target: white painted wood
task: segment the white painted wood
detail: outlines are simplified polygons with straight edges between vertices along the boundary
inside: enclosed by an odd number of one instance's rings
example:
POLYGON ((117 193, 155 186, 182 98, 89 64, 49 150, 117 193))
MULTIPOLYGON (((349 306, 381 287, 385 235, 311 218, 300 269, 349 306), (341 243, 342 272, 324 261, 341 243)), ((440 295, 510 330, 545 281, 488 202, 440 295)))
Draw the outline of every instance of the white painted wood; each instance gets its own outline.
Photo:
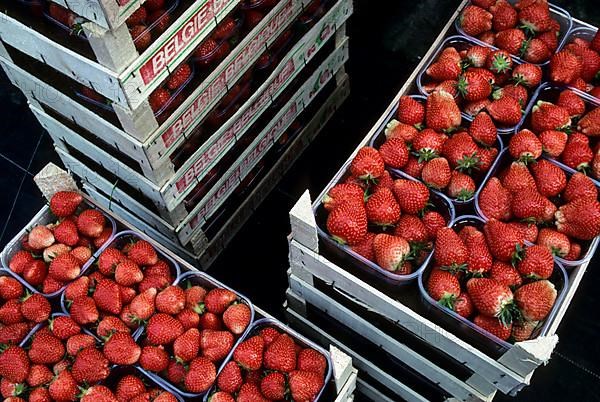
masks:
POLYGON ((352 358, 333 345, 329 345, 329 350, 333 366, 333 370, 332 375, 338 391, 338 394, 340 394, 342 388, 349 380, 354 370, 352 366, 352 358))
POLYGON ((289 213, 291 228, 291 234, 292 238, 301 244, 318 253, 318 237, 316 220, 312 210, 312 203, 309 192, 307 189, 299 199, 289 213))
POLYGON ((86 37, 95 54, 98 63, 117 73, 121 73, 127 67, 139 56, 128 28, 125 24, 111 31, 107 30, 96 24, 92 23, 83 23, 82 27, 86 37))
POLYGON ((343 386, 338 392, 337 396, 333 402, 353 402, 353 393, 356 388, 356 382, 358 375, 358 370, 353 369, 350 375, 351 377, 343 386))
POLYGON ((76 14, 87 19, 104 28, 109 29, 114 29, 122 25, 129 16, 139 8, 143 1, 138 0, 122 1, 123 5, 120 5, 120 2, 113 0, 51 0, 72 11, 76 14))
POLYGON ((48 163, 42 170, 35 175, 33 179, 39 189, 47 200, 50 200, 55 193, 59 191, 78 191, 77 185, 73 179, 69 174, 52 163, 48 163))
POLYGON ((309 303, 334 319, 350 328, 358 334, 370 340, 391 355, 435 383, 451 395, 463 401, 491 401, 494 395, 483 395, 467 384, 410 349, 364 319, 319 291, 292 275, 289 279, 290 288, 309 303))

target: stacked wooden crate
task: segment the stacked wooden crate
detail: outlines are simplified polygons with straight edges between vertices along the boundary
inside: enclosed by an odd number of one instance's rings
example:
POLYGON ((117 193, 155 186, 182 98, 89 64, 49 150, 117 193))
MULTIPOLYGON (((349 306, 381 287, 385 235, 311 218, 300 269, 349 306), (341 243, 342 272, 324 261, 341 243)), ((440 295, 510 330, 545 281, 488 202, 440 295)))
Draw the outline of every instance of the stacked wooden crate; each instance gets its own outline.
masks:
POLYGON ((85 2, 57 1, 74 21, 70 34, 49 21, 48 12, 55 3, 11 2, 0 16, 0 63, 11 81, 24 92, 36 117, 54 140, 57 152, 67 167, 80 178, 85 189, 99 203, 123 215, 177 251, 206 268, 343 101, 350 91, 343 65, 349 58, 345 22, 352 12, 351 0, 166 0, 171 24, 166 24, 146 49, 140 47, 128 24, 144 5, 139 1, 96 0, 85 2), (191 67, 191 75, 163 108, 156 107, 157 94, 185 63, 191 67), (226 41, 222 39, 209 60, 200 58, 226 24, 236 25, 237 33, 226 41))

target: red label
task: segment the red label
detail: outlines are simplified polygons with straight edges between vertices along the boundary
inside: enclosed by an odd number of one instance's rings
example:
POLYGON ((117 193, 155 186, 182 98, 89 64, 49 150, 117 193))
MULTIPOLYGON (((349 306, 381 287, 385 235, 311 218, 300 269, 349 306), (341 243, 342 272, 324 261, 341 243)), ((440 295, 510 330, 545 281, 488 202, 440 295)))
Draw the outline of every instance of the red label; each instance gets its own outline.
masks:
POLYGON ((166 43, 139 69, 144 83, 146 85, 162 72, 173 59, 184 50, 189 43, 193 41, 208 24, 214 20, 215 16, 213 9, 213 0, 209 0, 180 28, 170 40, 166 43))

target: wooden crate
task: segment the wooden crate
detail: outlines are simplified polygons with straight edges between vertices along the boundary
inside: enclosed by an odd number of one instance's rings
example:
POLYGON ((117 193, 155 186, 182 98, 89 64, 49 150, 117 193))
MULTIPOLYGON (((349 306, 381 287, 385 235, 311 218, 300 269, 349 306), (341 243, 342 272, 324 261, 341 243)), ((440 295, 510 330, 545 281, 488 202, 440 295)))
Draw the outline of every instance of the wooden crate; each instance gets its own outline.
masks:
POLYGON ((347 97, 350 91, 349 82, 344 76, 337 88, 306 126, 276 163, 260 181, 244 201, 213 238, 209 239, 200 226, 191 234, 189 242, 184 245, 181 241, 177 229, 139 203, 138 199, 123 190, 61 149, 57 150, 66 167, 81 179, 86 189, 90 190, 97 202, 121 215, 127 215, 128 220, 136 223, 146 233, 150 235, 160 235, 172 249, 185 253, 187 258, 191 261, 195 261, 202 269, 208 269, 212 263, 254 211, 275 186, 303 151, 312 141, 347 97))
MULTIPOLYGON (((311 29, 282 60, 270 76, 255 93, 209 140, 221 137, 231 138, 231 143, 226 145, 230 147, 242 137, 251 124, 267 110, 277 96, 289 86, 322 47, 332 42, 334 37, 341 41, 345 30, 343 24, 351 9, 351 0, 340 0, 327 16, 311 29)), ((188 130, 178 130, 179 137, 168 136, 155 138, 141 143, 126 135, 115 135, 114 131, 106 131, 107 124, 95 126, 85 139, 95 148, 103 149, 108 152, 95 154, 93 158, 103 165, 111 164, 114 159, 130 162, 134 170, 159 187, 163 185, 178 174, 177 170, 169 157, 187 140, 183 132, 188 130), (111 152, 105 145, 115 146, 117 152, 111 152)), ((206 146, 204 154, 198 157, 208 165, 214 165, 224 153, 214 152, 214 147, 206 146), (211 156, 215 159, 207 160, 206 154, 211 156)), ((82 139, 63 132, 58 132, 55 141, 59 140, 76 148, 80 148, 82 139)), ((43 120, 48 113, 48 105, 42 104, 35 99, 29 101, 37 107, 31 109, 36 113, 41 110, 45 112, 39 117, 43 120)), ((208 107, 199 109, 195 105, 194 110, 202 114, 193 126, 196 127, 212 109, 208 107)), ((174 134, 174 127, 181 127, 181 122, 172 125, 166 132, 174 134)), ((36 85, 36 91, 44 91, 36 85)), ((225 145, 216 141, 217 146, 225 145)), ((73 120, 63 115, 69 122, 73 120)), ((93 128, 87 127, 87 132, 93 128)), ((54 97, 46 97, 50 100, 54 97)), ((202 153, 202 147, 198 152, 202 153)))
MULTIPOLYGON (((239 0, 217 1, 213 0, 191 1, 188 9, 146 50, 140 56, 135 48, 127 27, 123 25, 115 31, 98 32, 96 25, 82 24, 94 53, 95 61, 54 41, 7 14, 1 14, 4 23, 0 25, 0 38, 3 43, 53 68, 84 85, 89 86, 113 102, 113 106, 123 125, 134 124, 147 124, 141 127, 126 127, 126 131, 144 132, 158 128, 147 100, 149 94, 160 85, 163 80, 182 63, 228 13, 239 4, 239 0), (148 128, 147 118, 155 125, 148 128)), ((229 55, 226 61, 230 61, 241 53, 240 62, 251 64, 259 56, 256 51, 272 43, 276 38, 302 11, 303 5, 301 0, 284 0, 275 6, 237 47, 238 51, 229 55)), ((3 52, 5 58, 8 54, 5 48, 3 52)))

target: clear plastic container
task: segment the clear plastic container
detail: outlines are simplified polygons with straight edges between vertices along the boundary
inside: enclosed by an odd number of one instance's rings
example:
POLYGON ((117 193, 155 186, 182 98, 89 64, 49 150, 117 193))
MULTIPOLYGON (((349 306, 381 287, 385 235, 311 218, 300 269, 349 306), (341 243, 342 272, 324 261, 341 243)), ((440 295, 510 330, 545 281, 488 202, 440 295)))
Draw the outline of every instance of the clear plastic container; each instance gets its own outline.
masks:
MULTIPOLYGON (((236 340, 232 349, 233 350, 241 340, 245 338, 253 326, 255 311, 252 303, 248 298, 206 274, 199 271, 188 271, 180 275, 173 284, 183 286, 186 282, 195 285, 199 285, 209 290, 215 288, 222 288, 227 289, 235 293, 238 297, 239 301, 245 304, 250 308, 251 314, 251 318, 250 323, 244 332, 236 340)), ((203 398, 209 392, 199 393, 190 393, 180 389, 174 384, 154 373, 148 372, 142 369, 144 373, 169 391, 185 399, 192 398, 203 398)), ((227 358, 218 366, 217 375, 221 371, 227 360, 227 358)), ((144 334, 142 331, 141 337, 137 338, 143 338, 144 334)))
MULTIPOLYGON (((571 16, 568 11, 564 10, 564 9, 553 4, 549 4, 550 13, 552 17, 558 21, 561 27, 558 39, 558 46, 555 53, 559 51, 565 45, 567 36, 573 25, 573 21, 571 16)), ((476 38, 465 33, 463 29, 460 26, 460 17, 462 14, 462 9, 455 21, 455 28, 460 34, 468 38, 481 45, 495 49, 499 49, 496 47, 488 44, 476 38)), ((516 56, 512 58, 521 63, 525 63, 526 61, 516 56)), ((506 0, 513 5, 516 4, 520 0, 506 0)), ((536 65, 543 66, 549 64, 549 60, 545 62, 536 65)), ((470 1, 465 7, 471 5, 470 1)))
MULTIPOLYGON (((50 210, 49 206, 44 206, 20 232, 11 240, 8 243, 0 255, 0 259, 2 266, 9 267, 9 263, 14 254, 22 249, 21 244, 21 239, 28 234, 33 227, 40 225, 44 225, 55 222, 58 220, 50 210)), ((106 243, 110 243, 116 232, 116 222, 109 216, 104 213, 108 226, 113 228, 111 237, 106 243)), ((82 265, 81 271, 82 273, 96 260, 94 258, 102 247, 94 253, 91 259, 82 265)), ((48 294, 42 293, 45 297, 50 299, 61 295, 67 284, 59 290, 48 294)), ((9 270, 10 274, 22 282, 26 282, 22 277, 9 270)), ((96 209, 95 206, 84 200, 82 206, 96 209)), ((24 283, 27 288, 35 291, 41 293, 28 283, 24 283)), ((80 205, 79 210, 83 209, 80 205)))
MULTIPOLYGON (((338 174, 330 183, 319 197, 313 202, 313 211, 316 220, 318 235, 327 249, 346 264, 354 266, 390 285, 408 285, 414 281, 427 264, 431 256, 431 251, 425 261, 410 274, 406 275, 402 275, 391 272, 384 269, 355 252, 346 245, 341 245, 332 239, 326 231, 326 224, 328 213, 322 205, 323 196, 335 185, 342 182, 347 175, 351 161, 348 161, 338 174)), ((430 191, 430 202, 434 205, 434 210, 440 213, 449 224, 454 219, 455 213, 454 207, 449 198, 438 192, 430 191)), ((396 179, 400 178, 415 181, 419 181, 399 171, 390 171, 392 178, 396 179)))
MULTIPOLYGON (((421 296, 428 308, 429 312, 447 327, 454 327, 453 332, 462 339, 468 340, 470 344, 479 348, 485 349, 486 352, 494 354, 502 354, 512 347, 511 343, 502 340, 479 327, 472 322, 453 311, 441 305, 428 295, 425 285, 433 268, 433 261, 420 274, 418 280, 421 296)), ((555 261, 554 269, 553 273, 549 279, 554 285, 557 291, 557 297, 554 305, 551 311, 545 320, 539 324, 532 334, 531 339, 546 335, 563 301, 568 285, 568 277, 566 272, 562 265, 555 261)), ((457 230, 466 225, 471 225, 476 227, 481 230, 485 222, 481 217, 470 215, 458 216, 450 225, 457 230)))
MULTIPOLYGON (((376 131, 369 143, 371 146, 377 149, 386 141, 385 130, 388 123, 395 118, 397 112, 395 108, 387 117, 382 124, 376 131)), ((429 191, 442 195, 450 200, 459 213, 467 212, 472 206, 474 200, 474 196, 466 200, 460 200, 453 198, 447 196, 440 191, 431 189, 429 191)), ((476 191, 476 192, 480 189, 487 174, 486 172, 474 172, 470 175, 478 185, 476 191)), ((497 145, 494 147, 498 149, 498 156, 504 148, 504 144, 501 136, 497 134, 497 145)), ((463 119, 462 126, 467 128, 472 120, 467 114, 461 113, 463 119)), ((424 103, 428 97, 424 95, 410 95, 410 97, 424 103)), ((390 171, 393 171, 403 175, 407 174, 399 169, 390 168, 390 171)), ((421 181, 420 179, 416 178, 414 179, 421 181)))
MULTIPOLYGON (((485 221, 488 219, 479 206, 479 198, 482 190, 491 177, 497 176, 501 171, 508 167, 513 160, 507 150, 501 152, 497 161, 492 167, 489 172, 477 193, 475 195, 475 208, 477 215, 485 221)), ((567 260, 557 256, 554 257, 561 265, 568 269, 581 265, 591 260, 600 242, 600 235, 589 241, 578 241, 582 248, 582 257, 577 260, 567 260)), ((558 166, 565 171, 567 178, 570 178, 575 171, 567 167, 552 159, 544 157, 546 159, 550 162, 558 166)))
MULTIPOLYGON (((256 334, 260 330, 266 327, 274 327, 282 333, 288 334, 298 344, 303 348, 311 348, 322 354, 326 358, 327 366, 324 380, 324 384, 314 400, 314 402, 318 402, 320 398, 331 378, 333 367, 330 355, 327 351, 279 321, 272 318, 262 318, 253 323, 250 327, 248 332, 242 340, 248 339, 256 334)), ((234 352, 237 346, 237 344, 232 350, 225 360, 223 365, 232 360, 234 352)), ((212 393, 216 392, 214 385, 207 393, 203 401, 208 401, 208 399, 212 393)))
MULTIPOLYGON (((459 36, 451 36, 443 41, 429 58, 423 68, 419 73, 417 77, 417 85, 420 92, 427 97, 430 93, 426 91, 425 86, 427 82, 431 81, 427 75, 426 72, 430 65, 436 61, 443 50, 451 46, 455 48, 460 52, 464 50, 467 50, 476 45, 480 45, 480 43, 476 42, 469 37, 459 36)), ((498 133, 502 135, 512 134, 518 125, 511 126, 497 127, 498 133)), ((529 98, 525 109, 529 108, 529 106, 538 87, 532 89, 528 89, 529 98)), ((475 117, 463 112, 466 120, 472 121, 475 117)), ((523 61, 513 56, 514 63, 518 65, 523 63, 523 61)), ((519 125, 525 117, 524 113, 519 125)))
MULTIPOLYGON (((565 41, 564 47, 571 43, 575 38, 583 39, 589 42, 594 38, 598 30, 599 29, 594 27, 588 26, 584 26, 575 28, 570 31, 565 41)), ((586 93, 587 96, 594 99, 599 99, 591 95, 586 93)), ((572 88, 572 89, 577 91, 581 93, 578 89, 572 88)))

